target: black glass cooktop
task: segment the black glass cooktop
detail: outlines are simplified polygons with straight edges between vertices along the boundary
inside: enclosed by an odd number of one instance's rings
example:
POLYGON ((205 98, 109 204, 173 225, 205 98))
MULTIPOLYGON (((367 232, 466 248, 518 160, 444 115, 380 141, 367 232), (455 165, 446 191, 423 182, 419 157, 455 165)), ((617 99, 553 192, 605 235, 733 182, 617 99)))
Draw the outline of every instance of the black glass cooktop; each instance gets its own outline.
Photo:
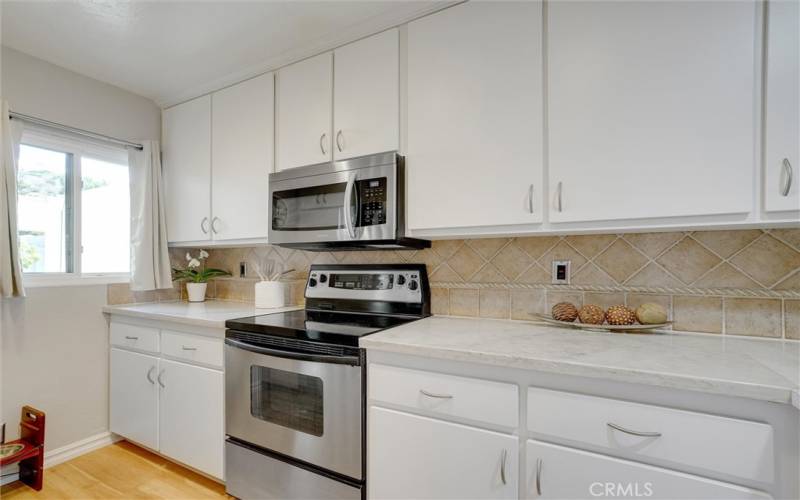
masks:
POLYGON ((298 310, 287 312, 262 315, 225 321, 228 329, 257 334, 348 346, 357 346, 360 337, 419 319, 415 317, 405 317, 305 310, 298 310))

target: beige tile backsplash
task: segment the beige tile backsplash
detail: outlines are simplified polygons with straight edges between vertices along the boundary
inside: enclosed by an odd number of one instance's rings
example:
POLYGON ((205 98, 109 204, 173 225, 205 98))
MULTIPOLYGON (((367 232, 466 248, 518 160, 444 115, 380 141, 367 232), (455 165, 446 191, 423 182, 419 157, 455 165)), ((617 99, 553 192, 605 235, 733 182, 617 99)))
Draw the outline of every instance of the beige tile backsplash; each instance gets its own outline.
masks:
MULTIPOLYGON (((269 246, 209 250, 208 265, 234 272, 237 277, 218 279, 209 284, 208 296, 216 299, 253 302, 256 263, 273 258, 282 269, 296 269, 284 278, 290 303, 301 304, 308 267, 313 263, 379 263, 410 262, 427 264, 432 286, 432 307, 435 314, 494 318, 533 319, 532 313, 545 314, 558 301, 569 301, 579 305, 593 303, 605 307, 622 302, 633 308, 647 301, 665 305, 676 330, 800 339, 800 229, 715 231, 553 236, 434 241, 430 249, 415 251, 344 252, 307 252, 269 246), (550 272, 552 260, 571 260, 572 276, 571 285, 550 285, 550 272), (247 276, 238 278, 239 262, 247 262, 247 276)), ((108 303, 150 302, 186 298, 182 287, 156 292, 131 292, 127 285, 109 285, 108 303)), ((175 265, 184 265, 186 249, 172 249, 171 256, 175 265)))

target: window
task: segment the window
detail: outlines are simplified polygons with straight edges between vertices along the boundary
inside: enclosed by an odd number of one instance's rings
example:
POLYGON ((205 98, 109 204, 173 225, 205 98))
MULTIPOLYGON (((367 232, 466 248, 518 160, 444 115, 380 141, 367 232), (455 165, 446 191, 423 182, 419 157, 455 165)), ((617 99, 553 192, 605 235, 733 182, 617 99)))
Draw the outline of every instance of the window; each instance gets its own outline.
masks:
POLYGON ((96 275, 127 274, 130 268, 130 221, 129 174, 126 151, 41 132, 26 130, 20 146, 18 166, 18 228, 20 251, 23 272, 30 277, 47 277, 77 278, 96 275))

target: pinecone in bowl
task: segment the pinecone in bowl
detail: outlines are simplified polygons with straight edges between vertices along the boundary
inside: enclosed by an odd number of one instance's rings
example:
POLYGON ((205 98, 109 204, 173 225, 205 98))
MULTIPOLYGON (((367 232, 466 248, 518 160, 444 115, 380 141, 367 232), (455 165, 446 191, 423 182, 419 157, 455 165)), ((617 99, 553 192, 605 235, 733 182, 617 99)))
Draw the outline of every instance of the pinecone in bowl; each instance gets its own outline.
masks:
POLYGON ((571 303, 565 302, 561 302, 554 305, 552 309, 552 318, 559 321, 572 322, 578 317, 578 309, 571 303))
POLYGON ((582 306, 578 314, 579 318, 582 323, 599 325, 605 323, 606 315, 602 307, 592 304, 582 306))

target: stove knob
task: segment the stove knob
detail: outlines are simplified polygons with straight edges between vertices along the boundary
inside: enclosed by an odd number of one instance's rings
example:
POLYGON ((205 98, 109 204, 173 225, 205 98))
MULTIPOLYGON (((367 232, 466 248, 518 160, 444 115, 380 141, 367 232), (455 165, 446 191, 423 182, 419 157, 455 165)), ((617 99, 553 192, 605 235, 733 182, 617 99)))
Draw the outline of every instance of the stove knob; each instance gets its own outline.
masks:
POLYGON ((309 287, 315 287, 317 284, 317 280, 313 278, 312 277, 309 281, 309 287))
POLYGON ((401 285, 405 284, 406 280, 405 276, 401 275, 399 275, 397 281, 398 285, 401 285))
POLYGON ((418 288, 418 284, 417 281, 413 280, 411 280, 408 285, 408 288, 413 291, 417 289, 418 288))
POLYGON ((320 283, 324 283, 327 282, 327 275, 323 274, 321 276, 320 274, 319 281, 320 283))

